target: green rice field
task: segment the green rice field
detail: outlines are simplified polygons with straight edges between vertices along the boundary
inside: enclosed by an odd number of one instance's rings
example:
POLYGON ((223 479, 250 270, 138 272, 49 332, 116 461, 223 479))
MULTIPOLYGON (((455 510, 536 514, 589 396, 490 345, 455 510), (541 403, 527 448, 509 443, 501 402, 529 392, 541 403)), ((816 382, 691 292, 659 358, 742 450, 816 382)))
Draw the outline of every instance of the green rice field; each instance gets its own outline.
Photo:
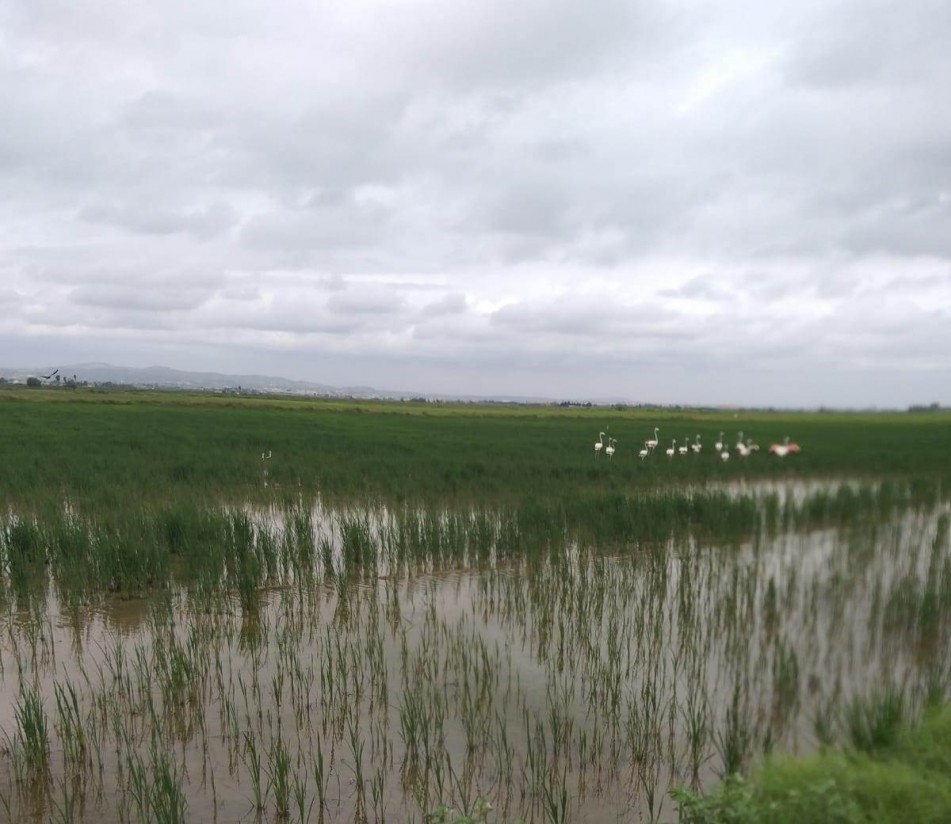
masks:
MULTIPOLYGON (((0 821, 73 822, 450 822, 757 821, 756 805, 806 798, 827 810, 858 769, 879 770, 886 753, 910 764, 919 750, 951 763, 946 701, 951 668, 951 414, 810 413, 453 405, 229 397, 182 393, 2 389, 0 393, 0 821), (834 789, 802 790, 811 775, 833 776, 834 789), (768 452, 788 437, 802 449, 783 458, 768 452), (613 457, 594 451, 601 432, 617 441, 613 457), (674 439, 701 449, 666 455, 674 439), (657 427, 658 447, 639 457, 657 427)), ((951 792, 933 783, 926 820, 948 820, 951 792)), ((839 821, 865 821, 863 799, 848 795, 839 821)))

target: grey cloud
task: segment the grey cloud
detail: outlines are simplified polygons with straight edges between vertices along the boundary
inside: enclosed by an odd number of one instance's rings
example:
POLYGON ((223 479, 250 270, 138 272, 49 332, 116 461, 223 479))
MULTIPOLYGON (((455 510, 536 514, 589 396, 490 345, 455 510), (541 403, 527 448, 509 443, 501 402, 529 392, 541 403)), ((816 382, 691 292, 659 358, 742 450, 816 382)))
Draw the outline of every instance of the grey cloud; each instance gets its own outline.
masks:
POLYGON ((683 32, 685 21, 658 5, 647 3, 632 4, 621 0, 600 0, 582 5, 563 0, 552 3, 532 1, 516 4, 494 1, 455 4, 452 15, 445 14, 442 4, 426 3, 413 15, 405 15, 405 9, 392 7, 386 15, 386 27, 398 34, 390 45, 397 57, 411 66, 416 77, 458 90, 488 87, 531 89, 568 80, 575 81, 609 70, 618 63, 644 62, 677 44, 677 36, 683 32))
POLYGON ((571 199, 568 193, 560 190, 560 185, 554 181, 537 180, 533 183, 524 180, 497 193, 492 203, 487 206, 487 223, 490 230, 521 235, 559 237, 569 228, 569 214, 571 206, 571 199))
POLYGON ((205 305, 198 314, 203 325, 226 330, 230 329, 297 335, 353 335, 368 325, 363 317, 328 311, 324 302, 318 294, 286 294, 280 294, 270 300, 253 301, 236 301, 232 299, 205 305))
POLYGON ((80 307, 87 306, 150 313, 189 310, 199 307, 209 296, 207 292, 177 289, 166 291, 134 286, 125 287, 117 286, 106 287, 100 286, 78 287, 70 291, 68 296, 70 303, 80 307))
POLYGON ((223 232, 235 225, 237 218, 234 210, 229 204, 218 201, 203 208, 188 210, 176 210, 156 208, 146 203, 104 204, 87 206, 78 213, 82 220, 111 224, 134 232, 162 235, 184 232, 201 239, 207 239, 223 232))
POLYGON ((560 164, 578 159, 585 154, 586 147, 582 140, 575 138, 541 137, 528 143, 525 148, 526 154, 550 164, 560 164))
POLYGON ((155 133, 157 137, 168 137, 170 133, 181 132, 187 135, 197 130, 211 129, 222 113, 219 106, 213 108, 199 104, 197 100, 187 98, 182 94, 160 89, 147 91, 127 103, 121 110, 118 124, 129 129, 155 133))
POLYGON ((244 243, 253 248, 300 251, 337 249, 359 247, 363 251, 380 243, 390 217, 389 209, 381 206, 366 206, 354 203, 350 197, 346 204, 335 207, 321 206, 313 208, 281 208, 249 218, 242 227, 241 234, 244 243))
POLYGON ((759 303, 771 306, 790 298, 800 297, 811 293, 814 285, 806 279, 794 280, 787 275, 780 275, 773 273, 748 272, 743 274, 741 291, 745 291, 751 298, 759 303))
POLYGON ((624 306, 616 303, 606 296, 603 301, 577 300, 540 304, 507 306, 491 314, 491 323, 495 326, 524 334, 547 333, 558 335, 604 337, 622 335, 626 338, 690 337, 690 331, 677 324, 669 311, 645 304, 624 306))
POLYGON ((935 59, 947 61, 948 55, 936 33, 951 33, 951 9, 942 0, 921 0, 912 7, 894 0, 873 0, 830 4, 808 21, 808 32, 801 32, 802 46, 788 62, 786 68, 792 80, 819 87, 871 87, 876 84, 913 82, 932 67, 935 59))
POLYGON ((331 312, 349 315, 391 315, 399 311, 404 306, 404 300, 401 295, 389 290, 371 290, 356 288, 352 288, 332 295, 328 300, 326 306, 331 312))
POLYGON ((362 90, 351 96, 337 92, 323 96, 319 89, 288 110, 274 109, 263 119, 253 110, 237 110, 223 123, 216 126, 210 149, 219 161, 221 182, 240 186, 252 185, 280 192, 294 192, 303 188, 350 189, 362 184, 399 181, 406 165, 416 166, 418 148, 401 140, 396 127, 408 99, 405 93, 372 94, 362 90))
POLYGON ((258 302, 261 298, 260 290, 256 287, 250 286, 236 286, 223 289, 220 294, 221 298, 229 301, 252 302, 258 302))
POLYGON ((361 285, 349 285, 328 293, 318 280, 310 285, 288 283, 271 294, 263 294, 256 301, 245 297, 236 299, 223 292, 217 299, 205 304, 199 312, 200 322, 205 325, 301 335, 350 336, 366 334, 370 343, 386 331, 408 330, 411 319, 401 295, 393 290, 361 285))
POLYGON ((339 275, 330 275, 319 278, 315 284, 319 287, 332 292, 340 291, 347 288, 347 282, 339 275))
POLYGON ((468 315, 455 318, 428 318, 412 327, 411 336, 421 355, 427 355, 445 360, 463 353, 475 361, 489 360, 496 356, 499 351, 505 350, 512 354, 512 340, 500 338, 497 331, 492 329, 480 319, 474 319, 468 315))
POLYGON ((447 294, 437 301, 430 303, 423 307, 422 314, 425 317, 437 317, 452 316, 462 314, 466 312, 468 307, 465 295, 462 293, 455 292, 447 294))
POLYGON ((266 331, 304 333, 302 334, 350 337, 368 328, 363 318, 319 311, 312 314, 306 314, 302 313, 296 316, 288 315, 266 317, 250 324, 250 328, 254 328, 266 331))
POLYGON ((883 286, 883 291, 892 294, 913 293, 917 292, 926 294, 933 293, 943 294, 951 281, 951 260, 934 266, 934 271, 921 275, 902 274, 890 278, 883 286))
POLYGON ((895 202, 884 204, 877 210, 865 213, 851 223, 843 234, 844 246, 858 253, 888 252, 897 254, 951 256, 951 204, 942 203, 935 197, 929 202, 895 202))
POLYGON ((711 273, 695 277, 683 285, 677 288, 659 290, 658 294, 664 297, 696 299, 723 300, 731 298, 735 293, 728 286, 724 285, 716 275, 711 273))
POLYGON ((151 291, 189 291, 196 290, 210 292, 225 285, 226 278, 218 268, 197 265, 187 268, 168 264, 160 255, 149 261, 145 249, 127 258, 124 254, 104 254, 100 248, 73 247, 65 246, 54 250, 39 263, 30 265, 26 273, 33 284, 48 284, 55 288, 68 287, 113 289, 147 293, 151 291))
POLYGON ((20 319, 39 331, 51 327, 55 329, 76 329, 88 332, 105 332, 114 337, 118 334, 181 329, 174 312, 169 310, 143 311, 134 307, 97 304, 72 304, 67 297, 62 301, 50 301, 28 305, 20 311, 20 319))
POLYGON ((940 308, 930 307, 924 311, 914 302, 898 295, 883 302, 882 295, 873 293, 841 303, 830 320, 829 327, 845 337, 854 339, 863 338, 879 341, 886 348, 893 346, 897 338, 915 339, 922 328, 943 329, 943 336, 951 345, 951 305, 940 308))

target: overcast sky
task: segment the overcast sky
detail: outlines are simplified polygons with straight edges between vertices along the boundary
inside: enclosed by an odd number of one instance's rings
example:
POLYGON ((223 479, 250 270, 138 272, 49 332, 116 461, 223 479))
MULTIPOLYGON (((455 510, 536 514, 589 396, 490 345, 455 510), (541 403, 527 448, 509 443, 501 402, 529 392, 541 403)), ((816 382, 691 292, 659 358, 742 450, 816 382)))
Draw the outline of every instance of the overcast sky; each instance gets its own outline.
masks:
POLYGON ((807 406, 892 406, 951 401, 951 7, 947 0, 798 0, 794 2, 650 0, 160 0, 0 0, 0 366, 48 366, 85 361, 278 375, 321 382, 423 392, 627 399, 638 402, 807 406))

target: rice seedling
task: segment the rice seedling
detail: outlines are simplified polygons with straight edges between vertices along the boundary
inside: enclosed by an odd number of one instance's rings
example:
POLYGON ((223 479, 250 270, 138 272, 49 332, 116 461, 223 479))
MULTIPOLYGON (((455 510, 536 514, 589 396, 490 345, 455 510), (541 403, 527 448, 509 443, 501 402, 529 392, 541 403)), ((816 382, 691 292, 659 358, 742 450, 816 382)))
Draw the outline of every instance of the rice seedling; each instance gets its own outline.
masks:
POLYGON ((355 810, 354 815, 357 820, 362 820, 366 818, 367 805, 366 800, 366 785, 363 760, 365 743, 360 736, 356 720, 352 714, 348 718, 348 740, 352 762, 353 780, 355 791, 355 810))
POLYGON ((62 800, 51 799, 53 817, 52 820, 58 824, 73 824, 78 821, 81 813, 81 808, 76 791, 73 786, 74 782, 70 779, 64 778, 61 783, 62 795, 62 800))
POLYGON ((318 809, 318 816, 321 821, 327 809, 328 795, 328 787, 329 771, 325 762, 322 748, 319 743, 315 750, 315 755, 313 763, 313 771, 316 788, 318 809))
POLYGON ((815 675, 809 677, 809 691, 813 697, 813 704, 808 716, 818 749, 822 750, 832 746, 837 742, 840 729, 839 720, 842 702, 841 682, 837 681, 832 690, 824 689, 815 675))
POLYGON ((13 742, 13 748, 20 773, 32 781, 45 780, 48 771, 50 742, 48 721, 42 698, 37 687, 23 684, 14 711, 16 730, 13 742))
POLYGON ((153 748, 151 768, 152 780, 150 806, 151 816, 150 820, 160 824, 183 824, 186 820, 187 800, 182 787, 182 776, 166 751, 153 748))
POLYGON ((72 683, 67 681, 64 685, 59 682, 54 682, 54 690, 57 712, 55 727, 63 748, 64 769, 68 774, 84 770, 87 752, 86 732, 80 712, 78 694, 72 683))
POLYGON ((291 760, 286 745, 281 738, 277 737, 272 742, 268 754, 267 778, 274 795, 276 814, 279 820, 284 820, 289 816, 293 779, 291 772, 291 760))
POLYGON ((251 785, 253 810, 259 814, 265 810, 271 787, 270 783, 264 784, 265 773, 262 767, 262 758, 258 749, 257 738, 249 731, 245 731, 244 736, 244 747, 242 753, 251 785))
POLYGON ((844 720, 849 742, 857 749, 863 751, 883 750, 895 743, 907 720, 907 712, 905 692, 895 685, 890 685, 880 691, 874 691, 866 696, 856 696, 845 705, 844 720))
POLYGON ((714 741, 722 766, 722 776, 727 777, 741 772, 752 752, 753 744, 753 731, 749 715, 748 699, 744 694, 742 685, 738 682, 734 686, 731 703, 728 705, 723 727, 716 732, 714 741))

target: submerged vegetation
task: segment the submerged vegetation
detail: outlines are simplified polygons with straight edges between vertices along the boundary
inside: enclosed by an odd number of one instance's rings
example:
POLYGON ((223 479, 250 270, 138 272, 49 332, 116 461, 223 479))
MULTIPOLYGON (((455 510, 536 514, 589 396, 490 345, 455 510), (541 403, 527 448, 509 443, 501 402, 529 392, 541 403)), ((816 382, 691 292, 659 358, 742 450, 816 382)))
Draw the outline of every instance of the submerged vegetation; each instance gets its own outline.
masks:
MULTIPOLYGON (((705 822, 762 820, 763 805, 827 804, 843 821, 862 820, 874 787, 894 787, 895 804, 951 758, 942 706, 951 672, 951 559, 948 482, 951 428, 942 416, 692 414, 220 399, 167 394, 97 395, 76 390, 67 401, 11 393, 0 401, 0 491, 0 820, 71 821, 561 821, 601 818, 705 822), (803 452, 783 459, 763 454, 723 462, 710 452, 640 460, 636 449, 655 427, 712 444, 725 428, 742 429, 765 444, 793 433, 803 452), (594 457, 592 432, 609 428, 618 448, 612 459, 594 457)), ((945 788, 936 784, 933 809, 943 810, 945 788)))

